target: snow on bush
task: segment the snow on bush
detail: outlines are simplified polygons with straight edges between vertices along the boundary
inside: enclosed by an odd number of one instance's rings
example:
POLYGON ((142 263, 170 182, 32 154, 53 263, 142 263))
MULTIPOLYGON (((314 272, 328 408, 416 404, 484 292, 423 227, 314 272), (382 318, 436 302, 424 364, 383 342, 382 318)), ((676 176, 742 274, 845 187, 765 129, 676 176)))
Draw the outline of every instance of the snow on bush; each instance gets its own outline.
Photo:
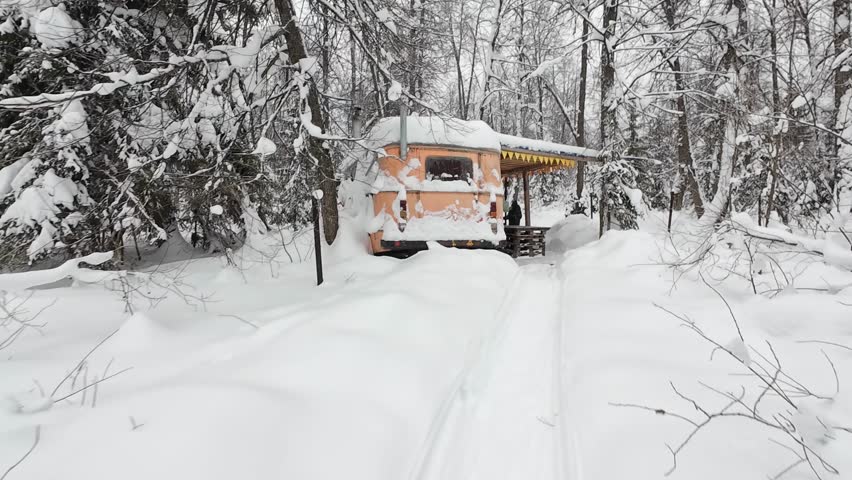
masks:
POLYGON ((17 162, 3 170, 5 177, 12 179, 1 186, 11 200, 0 216, 0 238, 23 238, 36 234, 26 251, 30 261, 44 257, 67 243, 63 240, 74 236, 81 219, 80 210, 92 205, 86 185, 89 178, 89 171, 82 158, 91 152, 86 110, 78 99, 55 107, 52 112, 53 121, 41 131, 44 135, 42 148, 30 152, 23 164, 17 162))
POLYGON ((82 26, 68 15, 64 3, 59 5, 46 8, 40 12, 36 17, 31 20, 31 30, 44 48, 66 48, 78 41, 78 35, 82 26))

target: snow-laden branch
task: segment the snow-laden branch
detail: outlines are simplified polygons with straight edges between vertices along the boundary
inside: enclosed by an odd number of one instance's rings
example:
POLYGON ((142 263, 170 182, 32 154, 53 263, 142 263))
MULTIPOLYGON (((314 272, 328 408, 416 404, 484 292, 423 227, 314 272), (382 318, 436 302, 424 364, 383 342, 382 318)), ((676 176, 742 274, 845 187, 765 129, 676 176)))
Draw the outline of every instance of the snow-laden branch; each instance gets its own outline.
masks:
POLYGON ((843 268, 852 270, 852 252, 829 239, 817 239, 800 236, 790 232, 779 229, 760 226, 755 224, 751 217, 744 213, 733 214, 730 222, 733 227, 749 236, 766 241, 782 243, 791 246, 800 248, 808 252, 823 257, 824 262, 843 268))
POLYGON ((146 74, 138 74, 134 68, 122 73, 115 81, 96 84, 88 90, 77 90, 60 93, 43 93, 38 95, 14 97, 0 100, 0 108, 12 110, 25 110, 38 108, 51 107, 74 100, 93 95, 110 95, 116 90, 127 86, 151 82, 175 70, 177 64, 171 64, 163 68, 154 68, 146 74))
POLYGON ((209 63, 228 62, 232 69, 249 67, 252 59, 256 58, 262 48, 279 36, 282 30, 276 28, 260 30, 250 37, 245 47, 238 47, 231 45, 219 45, 211 47, 209 51, 203 51, 194 55, 172 56, 164 67, 156 67, 144 74, 139 74, 134 67, 125 72, 111 72, 102 75, 109 77, 111 81, 98 83, 86 90, 76 90, 59 93, 44 93, 36 95, 13 97, 0 100, 0 109, 23 110, 51 107, 73 100, 96 95, 106 96, 115 92, 116 90, 130 86, 150 83, 178 69, 201 62, 209 63))
POLYGON ((98 252, 79 258, 69 260, 60 266, 53 269, 5 274, 0 274, 0 290, 12 291, 24 290, 69 278, 89 283, 100 281, 113 273, 109 272, 99 271, 79 267, 81 263, 93 265, 100 265, 114 258, 112 252, 98 252))

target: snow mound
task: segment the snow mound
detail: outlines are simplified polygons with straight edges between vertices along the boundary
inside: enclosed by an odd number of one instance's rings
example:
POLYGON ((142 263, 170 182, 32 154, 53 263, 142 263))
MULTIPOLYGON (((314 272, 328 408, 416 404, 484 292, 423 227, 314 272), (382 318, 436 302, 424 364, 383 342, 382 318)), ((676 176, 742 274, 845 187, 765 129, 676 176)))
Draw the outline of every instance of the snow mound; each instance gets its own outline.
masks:
POLYGON ((147 315, 140 313, 135 313, 126 320, 104 346, 112 354, 141 352, 155 349, 164 342, 169 341, 173 332, 147 315))
POLYGON ((591 219, 583 215, 571 215, 554 224, 552 228, 546 233, 547 251, 555 253, 563 253, 569 250, 575 249, 598 239, 598 229, 596 223, 591 219))
MULTIPOLYGON (((477 149, 485 149, 499 151, 501 147, 498 135, 484 121, 465 121, 461 119, 419 116, 407 116, 407 140, 409 144, 436 145, 449 145, 466 148, 477 149)), ((367 143, 373 148, 379 148, 400 142, 400 117, 388 117, 378 121, 368 135, 367 143)))
MULTIPOLYGON (((49 292, 62 295, 62 307, 45 311, 46 332, 13 345, 16 360, 0 362, 0 400, 31 388, 31 376, 44 381, 47 391, 91 348, 112 331, 118 330, 90 359, 89 381, 116 357, 108 374, 127 366, 133 369, 98 385, 96 408, 80 408, 82 393, 51 409, 50 432, 37 447, 38 461, 24 461, 14 473, 20 480, 64 477, 96 479, 135 479, 168 478, 216 480, 229 478, 346 479, 390 480, 409 477, 447 397, 486 341, 493 337, 501 316, 501 298, 506 295, 519 268, 509 257, 496 252, 447 250, 425 252, 405 261, 363 255, 344 268, 327 263, 327 282, 316 288, 309 268, 292 265, 277 278, 250 270, 200 312, 176 298, 164 300, 155 311, 121 318, 122 305, 112 290, 64 289, 49 292)), ((25 452, 31 443, 33 426, 48 420, 42 415, 20 415, 20 403, 29 411, 48 408, 37 392, 16 397, 17 403, 0 409, 0 452, 25 452)), ((188 284, 209 287, 209 278, 221 265, 218 258, 201 258, 180 268, 188 284)), ((95 389, 88 390, 85 400, 91 406, 95 389)), ((137 307, 148 308, 144 298, 137 307)))
POLYGON ((328 260, 340 262, 369 255, 370 251, 369 238, 365 229, 363 217, 353 216, 345 213, 340 216, 340 226, 337 237, 332 245, 328 247, 328 260))
POLYGON ((638 265, 660 263, 660 251, 654 237, 650 233, 634 230, 612 230, 605 233, 598 242, 591 244, 586 248, 570 250, 564 262, 567 268, 598 268, 602 262, 614 267, 632 267, 638 265))

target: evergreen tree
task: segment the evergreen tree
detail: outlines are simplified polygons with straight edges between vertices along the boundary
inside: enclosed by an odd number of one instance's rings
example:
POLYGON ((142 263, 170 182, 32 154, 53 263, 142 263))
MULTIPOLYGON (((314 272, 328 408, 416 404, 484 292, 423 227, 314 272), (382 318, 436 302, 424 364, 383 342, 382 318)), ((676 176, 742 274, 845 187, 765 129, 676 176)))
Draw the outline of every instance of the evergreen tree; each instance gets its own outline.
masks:
POLYGON ((605 206, 606 223, 608 227, 613 226, 623 229, 638 229, 637 220, 639 216, 642 194, 636 187, 637 172, 633 165, 614 150, 611 150, 602 154, 609 156, 601 167, 599 174, 601 181, 607 185, 602 202, 605 206))

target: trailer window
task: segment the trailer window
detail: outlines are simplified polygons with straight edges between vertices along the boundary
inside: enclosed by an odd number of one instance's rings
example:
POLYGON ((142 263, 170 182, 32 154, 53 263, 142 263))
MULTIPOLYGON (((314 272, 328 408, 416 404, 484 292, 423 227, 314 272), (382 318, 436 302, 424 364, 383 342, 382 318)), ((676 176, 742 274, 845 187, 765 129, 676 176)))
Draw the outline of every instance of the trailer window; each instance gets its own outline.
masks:
POLYGON ((471 159, 463 157, 447 157, 429 156, 426 161, 426 180, 439 180, 448 181, 457 180, 470 181, 473 176, 473 167, 471 159))

